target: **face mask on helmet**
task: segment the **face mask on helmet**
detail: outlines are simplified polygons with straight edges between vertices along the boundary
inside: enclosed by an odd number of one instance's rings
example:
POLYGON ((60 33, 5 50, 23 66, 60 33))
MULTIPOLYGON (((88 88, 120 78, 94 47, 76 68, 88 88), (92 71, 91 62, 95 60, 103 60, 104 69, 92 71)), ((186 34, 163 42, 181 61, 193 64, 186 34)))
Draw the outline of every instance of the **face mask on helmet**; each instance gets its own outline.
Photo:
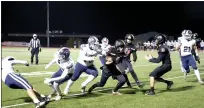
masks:
POLYGON ((128 43, 132 43, 132 40, 128 39, 125 41, 128 43))
POLYGON ((125 44, 124 41, 121 40, 117 40, 115 43, 115 45, 117 53, 119 53, 124 52, 124 48, 125 44))
POLYGON ((183 30, 182 33, 182 37, 183 37, 187 40, 191 40, 192 36, 193 35, 191 30, 183 30))
POLYGON ((116 48, 117 53, 121 53, 124 52, 124 47, 122 46, 120 46, 116 48))
POLYGON ((102 41, 103 46, 104 45, 108 45, 109 41, 107 38, 103 38, 102 41))
POLYGON ((65 48, 66 49, 62 49, 59 53, 58 58, 61 60, 65 60, 69 58, 70 53, 69 49, 65 48))
POLYGON ((166 41, 166 37, 162 35, 158 35, 155 37, 155 41, 157 46, 165 43, 166 41))
POLYGON ((133 39, 134 41, 134 36, 132 34, 128 34, 127 36, 126 34, 126 42, 128 43, 132 43, 133 39))

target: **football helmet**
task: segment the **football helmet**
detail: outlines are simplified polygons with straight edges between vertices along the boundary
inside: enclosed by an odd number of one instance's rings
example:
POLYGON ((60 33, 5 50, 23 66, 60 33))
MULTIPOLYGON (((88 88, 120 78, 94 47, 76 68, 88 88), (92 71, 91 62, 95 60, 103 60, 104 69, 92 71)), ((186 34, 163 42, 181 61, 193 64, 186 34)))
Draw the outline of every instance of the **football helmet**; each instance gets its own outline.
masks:
POLYGON ((104 37, 101 41, 103 45, 108 45, 109 42, 108 38, 104 37))
POLYGON ((132 34, 127 34, 125 37, 126 42, 128 43, 132 43, 133 40, 134 42, 134 35, 132 34))
POLYGON ((125 42, 122 40, 116 40, 114 45, 116 49, 117 54, 118 53, 120 53, 124 52, 125 42))
POLYGON ((67 60, 68 59, 70 55, 70 50, 66 47, 64 47, 60 49, 58 55, 59 60, 67 60))
POLYGON ((191 39, 193 34, 191 30, 183 30, 181 34, 183 38, 184 37, 186 40, 190 40, 191 39))
POLYGON ((157 45, 157 46, 165 43, 167 40, 166 36, 162 34, 157 34, 154 39, 155 39, 155 41, 157 45))

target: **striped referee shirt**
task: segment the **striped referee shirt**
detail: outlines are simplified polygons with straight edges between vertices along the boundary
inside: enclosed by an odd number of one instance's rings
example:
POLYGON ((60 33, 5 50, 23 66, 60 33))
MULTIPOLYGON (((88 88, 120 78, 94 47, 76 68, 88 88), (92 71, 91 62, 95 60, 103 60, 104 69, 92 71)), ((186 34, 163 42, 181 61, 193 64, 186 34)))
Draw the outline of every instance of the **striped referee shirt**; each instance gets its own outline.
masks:
POLYGON ((35 48, 39 48, 40 46, 40 41, 41 40, 37 39, 36 40, 32 38, 29 44, 29 47, 35 48))

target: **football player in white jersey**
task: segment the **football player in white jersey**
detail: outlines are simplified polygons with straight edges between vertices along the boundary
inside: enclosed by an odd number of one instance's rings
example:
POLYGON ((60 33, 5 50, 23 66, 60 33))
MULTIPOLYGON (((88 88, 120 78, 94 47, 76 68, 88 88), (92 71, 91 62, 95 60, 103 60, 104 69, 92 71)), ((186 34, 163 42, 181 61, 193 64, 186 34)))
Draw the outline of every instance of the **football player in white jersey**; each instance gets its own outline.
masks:
POLYGON ((180 48, 180 54, 183 68, 185 69, 185 77, 190 71, 189 65, 190 66, 194 69, 194 72, 197 78, 199 83, 202 84, 204 84, 204 82, 201 80, 199 71, 197 67, 196 62, 193 56, 191 51, 192 49, 192 47, 194 47, 196 43, 196 41, 194 40, 192 40, 192 36, 193 34, 191 30, 183 30, 182 33, 182 37, 179 37, 178 40, 178 45, 176 49, 179 50, 180 48))
POLYGON ((202 39, 200 43, 201 51, 204 52, 204 41, 202 39))
POLYGON ((81 84, 82 89, 81 92, 84 93, 85 93, 85 89, 87 85, 88 84, 95 79, 98 75, 98 71, 95 66, 94 63, 95 58, 100 52, 101 54, 101 48, 99 44, 98 38, 94 36, 90 36, 88 40, 88 44, 82 44, 80 47, 80 52, 77 63, 76 62, 75 69, 73 75, 69 81, 68 82, 66 87, 64 91, 65 96, 69 91, 70 86, 78 79, 83 72, 87 73, 88 74, 88 78, 81 84))
POLYGON ((9 88, 16 89, 25 89, 27 92, 28 96, 32 99, 35 104, 36 108, 40 108, 45 106, 46 104, 46 100, 41 97, 42 95, 39 94, 32 86, 33 85, 30 85, 28 81, 20 75, 15 73, 14 70, 14 69, 13 65, 18 64, 23 64, 27 66, 29 66, 29 63, 26 61, 20 60, 16 60, 14 57, 8 56, 2 59, 2 80, 9 88))
POLYGON ((54 58, 50 63, 46 65, 45 69, 48 69, 53 63, 57 63, 59 66, 60 67, 58 71, 54 74, 53 74, 51 78, 45 78, 47 79, 43 82, 49 85, 52 89, 53 93, 48 96, 50 99, 53 95, 57 94, 55 98, 55 100, 60 100, 62 96, 61 93, 61 89, 60 91, 59 85, 60 85, 65 82, 69 80, 72 76, 74 71, 74 62, 70 56, 70 50, 66 47, 62 47, 64 48, 58 49, 60 50, 56 52, 54 56, 54 58))
MULTIPOLYGON (((109 41, 105 36, 101 41, 102 45, 101 43, 101 49, 102 51, 100 55, 99 54, 99 59, 101 63, 102 66, 106 65, 105 64, 105 57, 107 54, 107 53, 111 47, 110 43, 109 45, 109 41)), ((101 69, 104 67, 100 67, 101 69)), ((101 72, 102 72, 102 71, 101 70, 101 72)))

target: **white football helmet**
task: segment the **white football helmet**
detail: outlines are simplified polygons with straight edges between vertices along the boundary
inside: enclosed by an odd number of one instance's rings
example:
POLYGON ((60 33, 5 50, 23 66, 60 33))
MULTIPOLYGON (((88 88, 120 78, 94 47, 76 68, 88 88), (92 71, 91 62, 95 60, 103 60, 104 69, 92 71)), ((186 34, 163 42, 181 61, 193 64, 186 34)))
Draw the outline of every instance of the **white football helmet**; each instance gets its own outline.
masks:
POLYGON ((103 45, 108 45, 109 41, 105 36, 101 41, 103 45))
POLYGON ((183 30, 181 34, 183 38, 184 37, 186 40, 190 40, 193 34, 191 30, 183 30))
POLYGON ((99 43, 98 38, 94 36, 90 36, 88 39, 88 42, 90 49, 95 50, 96 48, 97 46, 98 48, 99 43))

